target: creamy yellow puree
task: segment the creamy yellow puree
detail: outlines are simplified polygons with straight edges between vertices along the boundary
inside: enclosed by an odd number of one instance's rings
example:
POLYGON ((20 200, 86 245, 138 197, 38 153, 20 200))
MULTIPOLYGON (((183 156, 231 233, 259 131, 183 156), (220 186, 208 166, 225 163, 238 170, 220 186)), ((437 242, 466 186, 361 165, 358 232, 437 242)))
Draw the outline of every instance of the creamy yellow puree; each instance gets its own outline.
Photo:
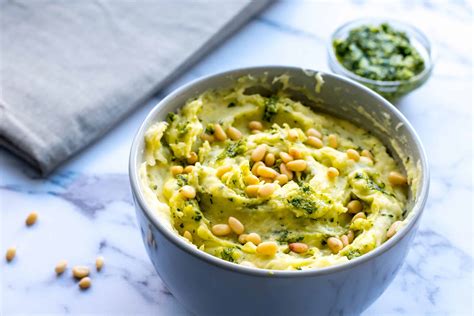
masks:
POLYGON ((145 134, 146 152, 140 175, 150 205, 163 223, 202 251, 231 262, 265 269, 294 270, 322 267, 345 262, 369 252, 387 240, 399 227, 406 214, 407 186, 403 176, 397 178, 398 167, 381 142, 369 132, 348 122, 326 114, 316 113, 308 107, 292 99, 282 90, 269 95, 245 92, 248 85, 241 83, 230 89, 208 91, 187 102, 178 113, 170 113, 166 121, 154 123, 145 134), (262 124, 263 130, 251 129, 259 124, 254 121, 262 124), (350 205, 362 206, 360 210, 348 207, 350 205), (263 147, 264 155, 259 154, 263 147))

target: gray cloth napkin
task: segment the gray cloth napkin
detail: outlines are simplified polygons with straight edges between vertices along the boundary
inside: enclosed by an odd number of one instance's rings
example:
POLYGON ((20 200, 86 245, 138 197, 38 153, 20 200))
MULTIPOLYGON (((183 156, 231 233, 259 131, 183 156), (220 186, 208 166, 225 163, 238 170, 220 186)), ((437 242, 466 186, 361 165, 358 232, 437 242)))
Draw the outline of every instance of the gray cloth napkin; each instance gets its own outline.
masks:
POLYGON ((46 175, 61 163, 107 131, 142 101, 168 82, 263 8, 269 0, 205 0, 201 1, 181 0, 137 0, 133 1, 119 0, 48 1, 44 0, 26 1, 0 1, 0 144, 22 157, 46 175))

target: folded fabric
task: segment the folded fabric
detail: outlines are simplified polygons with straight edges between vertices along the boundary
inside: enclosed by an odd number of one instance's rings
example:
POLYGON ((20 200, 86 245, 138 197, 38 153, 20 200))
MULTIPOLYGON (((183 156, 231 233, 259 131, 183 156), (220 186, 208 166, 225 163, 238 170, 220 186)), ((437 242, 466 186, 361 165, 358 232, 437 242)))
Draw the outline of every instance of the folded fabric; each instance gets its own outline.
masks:
POLYGON ((230 1, 209 0, 205 1, 167 0, 156 1, 146 0, 125 1, 121 0, 53 1, 25 1, 0 1, 0 144, 22 157, 46 175, 61 163, 107 131, 144 100, 204 54, 264 7, 269 1, 234 0, 230 1))

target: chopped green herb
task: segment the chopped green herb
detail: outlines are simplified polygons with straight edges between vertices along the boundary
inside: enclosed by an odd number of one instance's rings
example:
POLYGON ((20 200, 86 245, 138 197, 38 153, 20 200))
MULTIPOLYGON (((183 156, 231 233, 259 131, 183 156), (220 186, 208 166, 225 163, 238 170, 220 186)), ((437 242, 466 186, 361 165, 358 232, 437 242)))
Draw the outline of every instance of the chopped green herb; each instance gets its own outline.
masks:
POLYGON ((177 114, 173 113, 174 112, 170 112, 167 114, 167 118, 166 119, 168 123, 172 123, 177 118, 177 114))
POLYGON ((349 251, 346 255, 346 257, 350 260, 351 260, 360 256, 361 256, 361 254, 359 250, 355 250, 353 249, 349 251))
POLYGON ((307 184, 302 184, 301 188, 304 193, 307 193, 311 192, 311 187, 307 184))
POLYGON ((365 176, 361 173, 357 173, 354 178, 358 180, 362 179, 366 181, 368 189, 378 191, 382 193, 390 196, 395 197, 395 195, 386 191, 385 188, 386 187, 385 183, 382 182, 378 183, 375 180, 368 176, 365 176))
POLYGON ((188 122, 186 121, 181 121, 180 123, 179 121, 176 127, 178 131, 178 134, 181 136, 187 133, 188 129, 189 131, 188 122))
POLYGON ((215 133, 215 129, 213 124, 208 124, 206 127, 205 132, 206 134, 213 135, 215 133))
POLYGON ((176 176, 178 185, 181 187, 188 184, 188 182, 187 175, 181 174, 179 174, 176 176))
POLYGON ((196 214, 193 218, 196 222, 200 221, 202 218, 202 214, 196 212, 196 214))
POLYGON ((274 96, 269 98, 268 98, 265 103, 263 118, 264 121, 271 122, 272 118, 277 114, 278 110, 278 102, 277 104, 278 98, 274 96))
POLYGON ((317 207, 314 201, 308 199, 303 197, 294 197, 288 200, 287 200, 289 204, 296 208, 301 209, 305 211, 309 214, 311 214, 317 211, 317 207))
POLYGON ((298 235, 292 232, 290 232, 287 230, 280 230, 282 231, 278 231, 274 232, 277 233, 279 235, 277 239, 280 243, 289 243, 300 242, 304 240, 304 236, 298 235))
POLYGON ((224 248, 221 252, 221 258, 227 261, 231 262, 235 262, 235 258, 234 260, 233 255, 234 249, 229 247, 230 248, 224 248))
POLYGON ((228 157, 232 158, 245 153, 246 149, 246 147, 245 143, 240 140, 238 142, 234 142, 229 144, 221 153, 218 157, 218 159, 222 159, 226 157, 228 157))

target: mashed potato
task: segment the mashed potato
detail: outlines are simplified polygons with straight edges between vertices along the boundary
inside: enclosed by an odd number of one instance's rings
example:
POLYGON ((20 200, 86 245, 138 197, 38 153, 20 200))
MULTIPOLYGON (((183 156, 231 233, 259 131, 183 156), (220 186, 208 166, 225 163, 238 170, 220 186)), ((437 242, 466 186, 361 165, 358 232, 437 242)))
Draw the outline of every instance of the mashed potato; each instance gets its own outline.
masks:
POLYGON ((346 121, 324 114, 318 113, 280 91, 270 95, 246 92, 246 84, 237 84, 234 88, 223 90, 211 90, 187 102, 178 113, 170 113, 166 121, 154 123, 146 133, 146 159, 141 168, 141 180, 146 189, 150 205, 171 229, 201 250, 230 262, 266 269, 295 270, 322 267, 345 262, 369 252, 380 245, 396 232, 405 216, 407 197, 407 181, 382 143, 369 132, 346 121))

